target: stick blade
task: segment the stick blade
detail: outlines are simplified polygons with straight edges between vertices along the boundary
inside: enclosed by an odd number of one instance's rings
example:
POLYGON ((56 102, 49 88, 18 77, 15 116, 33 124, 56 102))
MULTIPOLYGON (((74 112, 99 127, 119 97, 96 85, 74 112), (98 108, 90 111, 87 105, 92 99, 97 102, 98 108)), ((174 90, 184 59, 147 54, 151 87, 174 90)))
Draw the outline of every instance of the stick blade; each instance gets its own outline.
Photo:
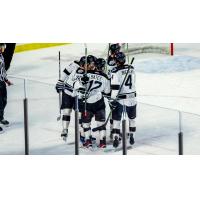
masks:
POLYGON ((60 121, 61 117, 60 115, 58 118, 57 116, 57 121, 60 121))

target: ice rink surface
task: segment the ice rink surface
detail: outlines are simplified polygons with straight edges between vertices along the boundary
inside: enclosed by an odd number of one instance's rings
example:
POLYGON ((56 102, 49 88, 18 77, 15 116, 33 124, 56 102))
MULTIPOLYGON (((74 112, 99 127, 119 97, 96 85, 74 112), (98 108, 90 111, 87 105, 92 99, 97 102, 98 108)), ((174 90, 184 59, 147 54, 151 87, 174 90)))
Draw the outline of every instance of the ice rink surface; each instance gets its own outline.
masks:
MULTIPOLYGON (((200 44, 175 44, 175 56, 156 54, 145 54, 135 55, 135 60, 134 64, 137 78, 136 85, 138 96, 138 110, 137 125, 136 142, 132 149, 127 151, 129 155, 169 155, 178 153, 179 111, 182 111, 182 130, 184 134, 184 154, 200 154, 200 78, 200 44)), ((55 90, 55 84, 58 79, 58 51, 61 51, 61 63, 62 69, 73 60, 80 58, 84 53, 84 44, 73 44, 15 54, 9 72, 10 76, 21 77, 19 78, 9 78, 13 81, 14 85, 8 88, 8 103, 5 116, 11 123, 10 127, 5 128, 5 132, 0 135, 0 154, 24 154, 24 138, 23 115, 24 82, 23 78, 26 78, 27 92, 29 103, 29 124, 30 154, 41 154, 62 155, 74 154, 74 122, 71 121, 68 141, 66 144, 60 137, 61 129, 61 122, 56 121, 58 114, 58 95, 55 90)), ((96 56, 106 56, 106 44, 88 44, 88 54, 92 54, 96 56)), ((96 150, 92 151, 83 149, 80 149, 80 154, 88 154, 92 155, 101 154, 105 155, 112 154, 122 154, 121 150, 117 152, 112 151, 96 150)))

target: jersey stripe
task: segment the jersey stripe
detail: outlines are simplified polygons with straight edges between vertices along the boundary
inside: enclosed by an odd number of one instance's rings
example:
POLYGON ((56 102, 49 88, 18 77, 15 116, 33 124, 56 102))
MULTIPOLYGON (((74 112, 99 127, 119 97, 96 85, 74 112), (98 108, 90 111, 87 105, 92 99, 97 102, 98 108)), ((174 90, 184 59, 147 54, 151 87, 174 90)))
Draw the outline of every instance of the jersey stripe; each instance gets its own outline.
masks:
POLYGON ((120 85, 111 85, 111 90, 119 90, 120 89, 120 85))
POLYGON ((71 73, 65 68, 63 72, 67 75, 69 76, 71 73))

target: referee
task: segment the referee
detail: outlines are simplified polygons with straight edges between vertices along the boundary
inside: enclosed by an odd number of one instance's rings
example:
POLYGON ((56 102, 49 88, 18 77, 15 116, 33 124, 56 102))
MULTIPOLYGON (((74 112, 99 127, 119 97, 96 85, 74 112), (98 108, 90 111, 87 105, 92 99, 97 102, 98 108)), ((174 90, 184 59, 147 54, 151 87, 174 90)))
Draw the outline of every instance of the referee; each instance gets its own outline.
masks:
MULTIPOLYGON (((6 85, 8 85, 9 86, 13 84, 7 79, 7 76, 5 68, 5 63, 4 58, 2 54, 5 51, 6 45, 5 43, 0 43, 0 124, 7 126, 9 125, 9 123, 8 121, 4 119, 4 110, 6 106, 7 102, 7 92, 6 85)), ((3 131, 3 129, 1 126, 0 128, 0 133, 4 132, 3 131)))

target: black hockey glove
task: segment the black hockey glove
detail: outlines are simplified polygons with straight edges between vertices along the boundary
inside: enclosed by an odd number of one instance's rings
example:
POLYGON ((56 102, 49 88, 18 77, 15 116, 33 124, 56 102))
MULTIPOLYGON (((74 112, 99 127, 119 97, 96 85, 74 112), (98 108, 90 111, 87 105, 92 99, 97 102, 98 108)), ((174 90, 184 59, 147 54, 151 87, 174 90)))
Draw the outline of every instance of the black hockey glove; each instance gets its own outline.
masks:
POLYGON ((85 85, 89 82, 89 78, 85 73, 81 79, 82 84, 85 85))
POLYGON ((81 87, 77 90, 82 94, 85 94, 86 90, 85 88, 81 87))
POLYGON ((64 90, 64 81, 60 80, 58 80, 58 81, 55 88, 56 88, 57 93, 58 93, 64 90))
POLYGON ((109 103, 111 110, 113 110, 118 106, 118 102, 115 100, 111 101, 109 103))

